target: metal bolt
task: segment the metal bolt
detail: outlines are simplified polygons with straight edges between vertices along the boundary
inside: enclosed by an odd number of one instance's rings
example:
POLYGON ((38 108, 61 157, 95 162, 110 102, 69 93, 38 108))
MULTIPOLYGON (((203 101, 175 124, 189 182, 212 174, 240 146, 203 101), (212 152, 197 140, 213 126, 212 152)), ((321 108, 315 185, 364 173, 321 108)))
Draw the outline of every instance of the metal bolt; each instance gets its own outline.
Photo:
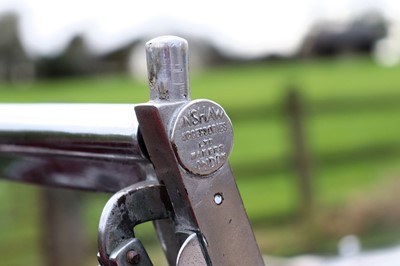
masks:
POLYGON ((129 250, 126 255, 127 262, 132 265, 137 265, 140 261, 140 254, 138 253, 134 250, 129 250))
POLYGON ((150 89, 150 98, 152 101, 173 102, 190 100, 189 76, 188 65, 188 44, 186 40, 182 38, 174 36, 162 36, 157 38, 153 39, 146 43, 146 53, 148 73, 148 77, 150 89))
POLYGON ((223 197, 221 193, 216 193, 214 196, 214 200, 215 204, 219 205, 222 204, 223 200, 223 197))

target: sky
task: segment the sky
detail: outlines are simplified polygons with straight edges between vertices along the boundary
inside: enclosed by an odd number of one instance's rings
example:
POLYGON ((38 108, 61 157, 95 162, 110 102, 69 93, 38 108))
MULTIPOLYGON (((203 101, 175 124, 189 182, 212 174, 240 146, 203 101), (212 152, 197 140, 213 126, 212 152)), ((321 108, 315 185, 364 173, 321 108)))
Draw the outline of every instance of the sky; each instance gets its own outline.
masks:
POLYGON ((210 41, 227 55, 242 57, 253 58, 271 53, 289 55, 295 52, 305 35, 313 24, 318 20, 345 20, 351 18, 354 14, 373 9, 380 10, 391 19, 400 18, 400 0, 297 0, 262 1, 250 0, 243 1, 209 0, 196 1, 172 0, 165 1, 159 0, 136 1, 132 0, 114 0, 110 1, 98 0, 0 0, 0 14, 10 11, 14 11, 21 15, 20 28, 20 35, 25 48, 30 55, 48 55, 60 53, 74 36, 79 33, 83 35, 91 49, 97 53, 104 53, 112 50, 137 38, 150 39, 159 35, 170 34, 190 34, 210 41))

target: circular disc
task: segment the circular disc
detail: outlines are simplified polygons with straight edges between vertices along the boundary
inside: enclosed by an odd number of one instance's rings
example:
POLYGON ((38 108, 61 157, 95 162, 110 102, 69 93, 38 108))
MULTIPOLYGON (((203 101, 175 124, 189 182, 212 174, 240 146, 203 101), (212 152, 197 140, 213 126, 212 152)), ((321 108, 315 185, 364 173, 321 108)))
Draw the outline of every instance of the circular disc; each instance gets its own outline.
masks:
POLYGON ((231 151, 233 142, 233 128, 230 120, 221 106, 211 101, 205 100, 197 100, 189 103, 179 112, 172 131, 172 142, 179 161, 184 168, 192 173, 200 175, 208 175, 219 169, 226 161, 231 151))

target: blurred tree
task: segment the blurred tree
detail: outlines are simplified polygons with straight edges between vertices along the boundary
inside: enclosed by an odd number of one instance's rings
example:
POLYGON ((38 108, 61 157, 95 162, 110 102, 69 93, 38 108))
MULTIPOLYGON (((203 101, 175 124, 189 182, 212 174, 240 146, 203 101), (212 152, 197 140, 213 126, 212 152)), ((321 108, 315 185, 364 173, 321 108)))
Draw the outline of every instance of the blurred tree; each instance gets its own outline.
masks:
POLYGON ((387 31, 387 24, 383 15, 375 11, 370 11, 359 16, 350 21, 333 22, 321 21, 314 25, 314 26, 304 40, 299 53, 304 56, 334 56, 347 53, 368 53, 372 52, 375 43, 386 35, 387 31))
POLYGON ((54 56, 50 57, 46 57, 39 59, 38 64, 38 73, 39 77, 56 77, 75 76, 86 75, 98 72, 99 67, 98 60, 95 56, 91 54, 85 43, 84 37, 77 35, 71 40, 69 44, 63 52, 59 55, 54 56))
POLYGON ((25 81, 34 79, 35 75, 35 68, 33 60, 29 58, 22 45, 18 33, 18 16, 12 13, 8 13, 1 16, 0 21, 0 81, 13 82, 22 80, 25 81))

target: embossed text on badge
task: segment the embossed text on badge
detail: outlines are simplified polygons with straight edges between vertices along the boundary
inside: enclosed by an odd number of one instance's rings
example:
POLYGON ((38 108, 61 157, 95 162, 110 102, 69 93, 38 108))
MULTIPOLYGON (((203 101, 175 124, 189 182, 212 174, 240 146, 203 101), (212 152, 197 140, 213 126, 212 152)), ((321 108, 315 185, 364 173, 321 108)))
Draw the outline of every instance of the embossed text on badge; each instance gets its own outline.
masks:
POLYGON ((191 102, 182 109, 178 115, 172 131, 172 142, 178 158, 182 166, 187 170, 195 174, 202 175, 207 175, 212 173, 221 167, 226 161, 231 151, 233 142, 233 132, 232 125, 230 120, 221 106, 211 101, 205 100, 197 100, 191 102))

